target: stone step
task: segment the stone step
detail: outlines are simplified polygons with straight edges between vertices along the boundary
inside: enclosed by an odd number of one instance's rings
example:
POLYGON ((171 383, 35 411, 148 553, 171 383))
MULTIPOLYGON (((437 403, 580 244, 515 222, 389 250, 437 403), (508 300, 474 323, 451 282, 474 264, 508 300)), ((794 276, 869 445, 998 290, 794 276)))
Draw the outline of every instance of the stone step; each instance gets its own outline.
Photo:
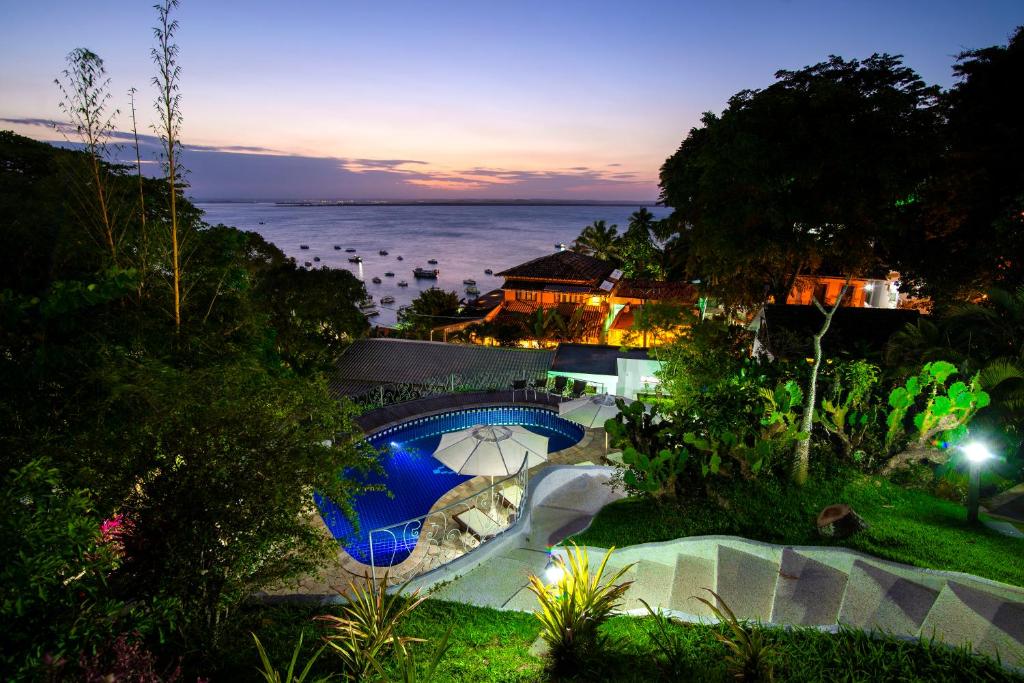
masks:
POLYGON ((783 549, 772 611, 771 621, 778 624, 797 625, 828 625, 836 623, 848 578, 846 573, 797 552, 792 548, 788 547, 783 549))
POLYGON ((626 593, 622 610, 645 610, 644 605, 640 602, 642 598, 655 612, 659 609, 670 609, 671 597, 675 572, 675 567, 650 560, 641 560, 636 563, 635 582, 626 593))
POLYGON ((776 585, 779 573, 779 563, 724 545, 719 545, 717 549, 716 580, 716 591, 722 600, 734 613, 740 619, 766 622, 771 618, 776 585))
POLYGON ((713 614, 707 606, 694 598, 699 597, 709 600, 714 599, 706 589, 716 590, 716 579, 715 560, 689 555, 681 554, 677 557, 669 602, 670 608, 681 612, 700 617, 709 617, 713 618, 713 614))
POLYGON ((975 651, 994 656, 998 655, 1003 662, 1016 666, 1024 665, 1024 602, 1013 602, 1004 600, 994 595, 951 581, 944 587, 921 625, 920 638, 935 638, 952 645, 970 644, 975 651))
POLYGON ((917 635, 926 616, 935 603, 939 591, 901 577, 857 558, 853 563, 838 617, 840 623, 861 629, 882 631, 898 635, 917 635))

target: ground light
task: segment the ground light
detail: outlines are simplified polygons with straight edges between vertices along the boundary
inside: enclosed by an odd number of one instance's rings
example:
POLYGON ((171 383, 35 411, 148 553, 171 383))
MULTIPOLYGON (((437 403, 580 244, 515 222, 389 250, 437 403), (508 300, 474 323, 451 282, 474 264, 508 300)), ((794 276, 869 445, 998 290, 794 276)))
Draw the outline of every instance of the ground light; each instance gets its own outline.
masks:
POLYGON ((969 523, 976 523, 978 518, 980 487, 980 474, 983 464, 993 456, 986 445, 980 442, 969 442, 960 448, 969 462, 969 484, 967 506, 967 519, 969 523))
POLYGON ((544 570, 545 578, 549 584, 554 585, 560 584, 565 574, 564 568, 561 562, 556 560, 555 556, 552 553, 549 558, 544 570))

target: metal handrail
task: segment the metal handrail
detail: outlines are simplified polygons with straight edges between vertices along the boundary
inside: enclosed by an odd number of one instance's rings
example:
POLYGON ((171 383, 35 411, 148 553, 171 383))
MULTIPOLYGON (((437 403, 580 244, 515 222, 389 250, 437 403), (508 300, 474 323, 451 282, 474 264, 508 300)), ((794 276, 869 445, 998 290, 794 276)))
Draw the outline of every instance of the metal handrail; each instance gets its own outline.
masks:
POLYGON ((421 543, 432 545, 440 551, 446 542, 451 544, 456 555, 446 560, 441 552, 430 555, 429 548, 421 551, 418 560, 398 573, 393 568, 405 564, 406 558, 397 564, 382 565, 390 584, 398 584, 450 561, 477 548, 499 536, 514 525, 516 521, 509 521, 496 533, 481 539, 476 544, 467 545, 452 512, 459 507, 483 507, 488 510, 494 508, 495 496, 499 489, 514 480, 518 483, 522 492, 513 512, 516 520, 520 519, 527 495, 528 483, 528 468, 525 461, 519 471, 491 484, 477 492, 422 515, 371 530, 367 533, 371 570, 374 581, 378 578, 376 553, 373 538, 374 534, 388 534, 394 541, 391 552, 391 561, 399 551, 399 537, 393 530, 402 529, 401 538, 407 538, 411 534, 416 535, 416 541, 408 557, 417 552, 421 543), (425 538, 421 533, 428 523, 432 526, 431 532, 425 538), (485 501, 489 503, 484 507, 473 501, 485 501), (440 525, 440 532, 435 528, 440 525))

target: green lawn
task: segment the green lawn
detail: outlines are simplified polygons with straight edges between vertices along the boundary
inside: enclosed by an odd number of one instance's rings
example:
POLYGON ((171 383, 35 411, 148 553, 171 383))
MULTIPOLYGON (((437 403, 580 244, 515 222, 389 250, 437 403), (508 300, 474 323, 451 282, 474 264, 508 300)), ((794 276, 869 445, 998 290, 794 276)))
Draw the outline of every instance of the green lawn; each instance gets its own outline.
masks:
MULTIPOLYGON (((988 659, 940 646, 887 639, 873 639, 857 631, 831 635, 809 630, 785 631, 773 628, 768 635, 777 652, 776 680, 795 681, 1021 681, 988 659)), ((529 648, 538 635, 540 626, 531 614, 503 612, 429 600, 418 608, 400 630, 401 634, 436 639, 452 624, 456 626, 436 681, 447 683, 458 681, 553 681, 544 668, 544 661, 529 654, 529 648)), ((655 626, 651 619, 615 617, 603 628, 608 640, 600 655, 586 668, 567 680, 579 681, 732 680, 723 663, 725 648, 713 638, 716 627, 678 624, 669 628, 681 645, 672 667, 650 638, 655 626)), ((238 641, 230 645, 213 676, 213 680, 255 680, 258 661, 247 630, 255 630, 269 649, 273 662, 286 663, 300 631, 305 629, 307 641, 299 666, 318 646, 319 629, 310 619, 327 608, 302 606, 276 607, 252 607, 237 617, 238 641)), ((340 661, 327 650, 318 662, 317 673, 338 673, 340 661)), ((433 647, 432 643, 413 646, 423 653, 419 660, 426 661, 433 647)))
POLYGON ((772 543, 802 545, 829 545, 834 543, 817 535, 814 524, 818 512, 829 504, 848 503, 869 523, 870 528, 844 541, 834 542, 883 558, 917 566, 969 573, 1024 587, 1024 540, 1011 538, 982 527, 967 526, 965 507, 916 490, 906 489, 878 477, 868 477, 857 474, 816 480, 801 488, 780 484, 743 484, 728 498, 733 502, 728 510, 702 502, 659 506, 647 500, 627 499, 610 505, 600 512, 589 529, 570 539, 578 544, 601 547, 622 546, 684 537, 717 534, 736 535, 772 543))

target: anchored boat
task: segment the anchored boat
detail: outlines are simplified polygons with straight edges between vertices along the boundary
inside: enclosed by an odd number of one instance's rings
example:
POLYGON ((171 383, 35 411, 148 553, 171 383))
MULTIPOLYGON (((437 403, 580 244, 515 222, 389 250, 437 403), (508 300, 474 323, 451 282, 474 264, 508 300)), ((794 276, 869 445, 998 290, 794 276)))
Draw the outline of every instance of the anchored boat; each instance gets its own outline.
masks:
POLYGON ((439 272, 437 269, 426 269, 418 267, 413 270, 414 278, 423 279, 437 279, 439 272))
POLYGON ((360 256, 356 255, 356 256, 349 257, 348 261, 352 263, 362 263, 362 259, 360 256))

